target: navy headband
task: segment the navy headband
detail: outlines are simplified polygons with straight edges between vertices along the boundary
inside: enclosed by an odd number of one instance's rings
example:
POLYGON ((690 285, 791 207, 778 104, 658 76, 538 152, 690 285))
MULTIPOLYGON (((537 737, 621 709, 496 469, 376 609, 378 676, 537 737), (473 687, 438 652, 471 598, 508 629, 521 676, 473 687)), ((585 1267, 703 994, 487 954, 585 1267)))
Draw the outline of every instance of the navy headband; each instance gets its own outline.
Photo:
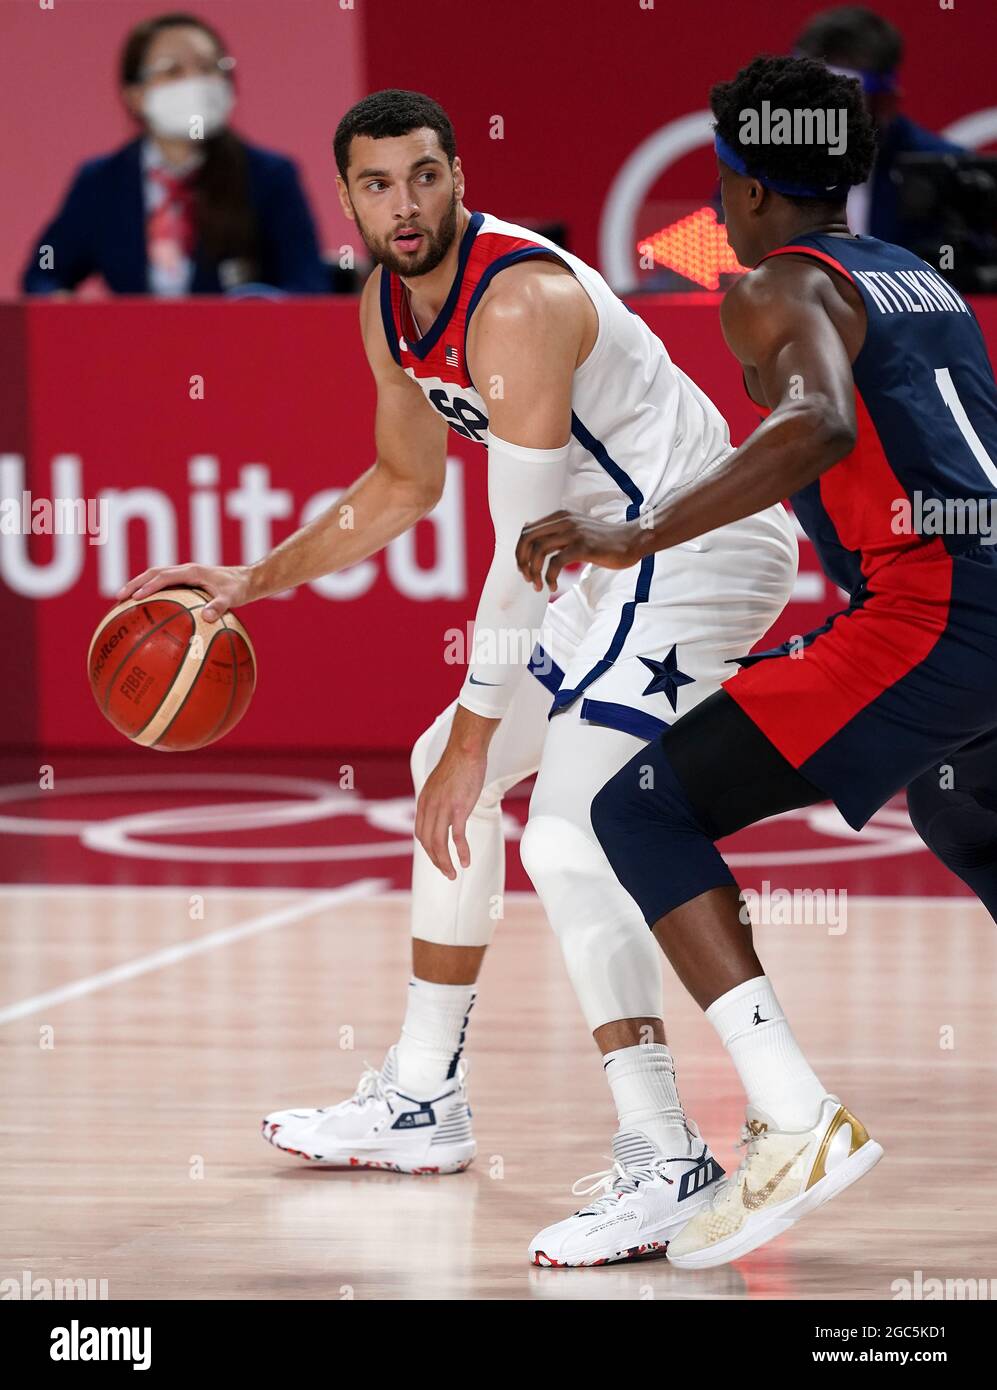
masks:
POLYGON ((895 72, 885 72, 879 73, 867 70, 861 70, 859 77, 864 92, 870 94, 885 92, 895 92, 898 88, 898 82, 895 72))
POLYGON ((822 188, 800 185, 776 179, 749 169, 743 157, 716 132, 715 139, 716 153, 727 165, 738 173, 755 179, 765 187, 786 196, 819 199, 830 201, 845 197, 850 186, 847 182, 822 188))

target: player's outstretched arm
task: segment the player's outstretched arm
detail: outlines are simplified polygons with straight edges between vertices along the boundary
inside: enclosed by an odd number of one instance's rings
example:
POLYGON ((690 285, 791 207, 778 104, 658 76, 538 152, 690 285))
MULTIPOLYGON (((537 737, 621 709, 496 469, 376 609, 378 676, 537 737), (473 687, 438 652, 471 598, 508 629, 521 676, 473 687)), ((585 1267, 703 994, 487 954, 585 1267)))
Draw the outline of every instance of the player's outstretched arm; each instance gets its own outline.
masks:
POLYGON ((427 403, 419 387, 395 363, 386 344, 377 309, 375 274, 366 286, 361 301, 361 322, 365 347, 378 389, 375 428, 376 462, 343 493, 333 505, 254 564, 241 566, 206 566, 190 564, 150 569, 129 581, 117 594, 119 601, 127 597, 144 598, 162 588, 194 584, 212 594, 203 616, 211 622, 230 609, 361 562, 414 524, 438 503, 445 479, 446 423, 427 403))
POLYGON ((772 413, 738 450, 719 466, 634 522, 612 525, 560 512, 527 525, 516 549, 521 576, 538 589, 544 563, 551 556, 546 578, 552 587, 563 565, 583 559, 612 568, 626 568, 647 554, 682 543, 771 506, 812 482, 853 448, 856 436, 853 381, 848 351, 822 300, 823 271, 786 262, 766 265, 740 281, 728 294, 721 311, 726 341, 742 365, 752 369, 772 413))

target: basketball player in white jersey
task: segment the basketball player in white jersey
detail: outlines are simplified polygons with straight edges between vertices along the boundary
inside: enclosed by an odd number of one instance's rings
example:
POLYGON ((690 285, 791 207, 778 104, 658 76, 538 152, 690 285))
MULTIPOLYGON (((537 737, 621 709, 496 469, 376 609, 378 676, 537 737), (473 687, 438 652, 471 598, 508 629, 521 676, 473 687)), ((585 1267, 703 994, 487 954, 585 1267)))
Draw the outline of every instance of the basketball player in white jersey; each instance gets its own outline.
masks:
POLYGON ((518 575, 515 550, 524 523, 563 506, 609 520, 632 518, 723 461, 732 452, 726 425, 716 408, 670 360, 661 342, 589 266, 529 231, 464 208, 464 177, 449 120, 438 104, 417 93, 387 90, 367 97, 345 115, 334 139, 341 201, 377 264, 361 296, 361 334, 377 385, 376 462, 329 510, 249 567, 182 566, 145 572, 120 591, 139 598, 180 581, 208 590, 205 618, 358 563, 428 514, 442 494, 448 427, 485 449, 496 548, 477 606, 474 646, 462 689, 415 745, 411 760, 417 800, 412 903, 413 967, 399 1040, 347 1101, 323 1108, 276 1111, 262 1122, 266 1139, 302 1159, 407 1172, 451 1173, 467 1167, 475 1153, 462 1056, 477 978, 505 881, 501 797, 513 784, 538 772, 520 854, 561 944, 571 980, 600 1052, 619 1116, 612 1170, 600 1176, 599 1195, 585 1210, 540 1232, 529 1249, 534 1263, 582 1265, 657 1255, 703 1203, 722 1171, 682 1107, 664 1029, 658 949, 635 903, 619 884, 591 828, 590 800, 647 740, 715 690, 786 605, 796 570, 796 543, 786 513, 778 506, 621 572, 589 567, 576 586, 550 604, 518 575), (353 529, 337 524, 343 505, 353 508, 353 529))

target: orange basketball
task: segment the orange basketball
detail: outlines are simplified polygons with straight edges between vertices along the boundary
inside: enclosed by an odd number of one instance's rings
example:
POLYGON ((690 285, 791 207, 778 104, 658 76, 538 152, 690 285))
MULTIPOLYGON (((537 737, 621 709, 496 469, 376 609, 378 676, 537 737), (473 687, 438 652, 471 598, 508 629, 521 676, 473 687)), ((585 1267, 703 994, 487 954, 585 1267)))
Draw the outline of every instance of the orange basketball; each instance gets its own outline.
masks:
POLYGON ((256 665, 252 644, 242 623, 229 612, 214 623, 205 622, 200 612, 211 597, 206 591, 187 586, 161 590, 143 601, 128 600, 114 608, 100 623, 90 644, 87 661, 91 689, 101 711, 115 727, 135 743, 165 751, 184 751, 203 747, 219 739, 239 721, 246 710, 255 687, 256 665))

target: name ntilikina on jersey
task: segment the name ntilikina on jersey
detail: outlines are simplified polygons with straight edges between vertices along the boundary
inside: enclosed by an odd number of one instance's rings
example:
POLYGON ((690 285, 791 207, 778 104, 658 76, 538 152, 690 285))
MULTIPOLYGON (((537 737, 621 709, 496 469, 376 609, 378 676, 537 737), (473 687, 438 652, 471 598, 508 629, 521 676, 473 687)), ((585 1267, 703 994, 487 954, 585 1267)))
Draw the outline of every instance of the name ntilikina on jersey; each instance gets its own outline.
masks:
POLYGON ((918 269, 900 269, 885 271, 853 270, 853 275, 869 293, 874 305, 880 313, 908 312, 949 312, 970 313, 968 306, 940 275, 927 268, 923 271, 918 269))

